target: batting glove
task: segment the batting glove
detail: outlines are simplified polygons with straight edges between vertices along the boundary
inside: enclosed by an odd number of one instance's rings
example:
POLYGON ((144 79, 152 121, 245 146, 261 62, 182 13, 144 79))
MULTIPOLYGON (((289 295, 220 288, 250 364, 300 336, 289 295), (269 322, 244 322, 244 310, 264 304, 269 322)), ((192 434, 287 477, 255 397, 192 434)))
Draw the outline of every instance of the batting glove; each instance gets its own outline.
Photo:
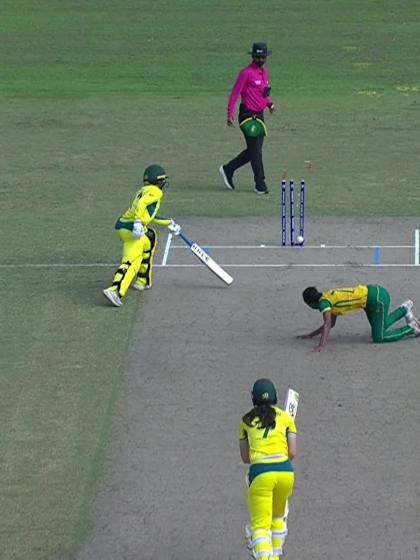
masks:
POLYGON ((146 229, 140 221, 135 221, 133 225, 132 236, 133 237, 137 239, 140 239, 145 233, 146 229))
POLYGON ((181 231, 181 226, 171 219, 171 223, 168 226, 169 231, 175 235, 179 235, 181 231))

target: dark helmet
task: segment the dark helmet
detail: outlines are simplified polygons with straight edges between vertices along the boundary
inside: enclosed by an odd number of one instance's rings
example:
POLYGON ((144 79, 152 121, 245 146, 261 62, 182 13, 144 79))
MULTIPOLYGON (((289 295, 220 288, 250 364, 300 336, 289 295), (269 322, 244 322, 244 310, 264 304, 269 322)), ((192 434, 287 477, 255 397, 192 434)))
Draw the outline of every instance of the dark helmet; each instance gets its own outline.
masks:
POLYGON ((275 405, 277 402, 277 393, 275 387, 273 383, 270 379, 262 378, 257 380, 254 384, 252 391, 252 400, 254 405, 258 405, 267 404, 275 405))
POLYGON ((165 185, 168 179, 165 170, 161 166, 156 164, 152 164, 147 167, 144 172, 143 179, 144 184, 152 184, 160 187, 161 189, 165 185))

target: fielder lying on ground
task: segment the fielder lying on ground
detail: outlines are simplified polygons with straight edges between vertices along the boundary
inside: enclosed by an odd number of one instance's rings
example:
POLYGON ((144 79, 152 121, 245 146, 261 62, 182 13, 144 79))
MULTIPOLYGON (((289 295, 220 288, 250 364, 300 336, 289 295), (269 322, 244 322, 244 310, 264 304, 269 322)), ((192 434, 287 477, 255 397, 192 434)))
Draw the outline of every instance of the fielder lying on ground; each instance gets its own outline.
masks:
POLYGON ((412 313, 413 303, 410 299, 405 301, 395 310, 389 314, 390 296, 388 292, 384 287, 377 285, 359 285, 352 288, 339 288, 320 293, 316 287, 308 287, 303 292, 303 299, 308 306, 323 313, 324 324, 309 334, 301 335, 297 338, 309 339, 321 334, 319 345, 313 350, 322 351, 326 344, 330 331, 335 326, 337 315, 344 315, 359 310, 365 310, 371 329, 372 341, 378 343, 398 341, 408 336, 420 336, 420 322, 412 313), (405 326, 391 330, 388 328, 402 318, 407 322, 405 326))

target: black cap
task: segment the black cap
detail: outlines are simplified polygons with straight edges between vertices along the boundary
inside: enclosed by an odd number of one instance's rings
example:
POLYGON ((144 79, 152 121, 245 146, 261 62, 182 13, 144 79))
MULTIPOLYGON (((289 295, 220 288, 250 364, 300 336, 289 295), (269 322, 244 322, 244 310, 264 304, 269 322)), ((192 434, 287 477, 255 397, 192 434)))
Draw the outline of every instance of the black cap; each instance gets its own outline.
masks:
POLYGON ((248 52, 254 57, 261 56, 267 57, 266 56, 272 55, 272 51, 268 50, 267 45, 266 43, 253 43, 252 50, 248 52))

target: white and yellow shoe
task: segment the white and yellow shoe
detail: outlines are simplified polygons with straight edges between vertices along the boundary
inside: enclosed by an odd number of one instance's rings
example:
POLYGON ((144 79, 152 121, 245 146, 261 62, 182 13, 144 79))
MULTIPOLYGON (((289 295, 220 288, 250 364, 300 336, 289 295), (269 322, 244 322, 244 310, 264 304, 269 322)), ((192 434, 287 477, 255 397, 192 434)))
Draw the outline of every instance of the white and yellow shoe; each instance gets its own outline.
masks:
POLYGON ((116 290, 111 288, 103 289, 103 293, 106 298, 110 301, 112 305, 118 307, 122 306, 123 302, 121 298, 116 290))

